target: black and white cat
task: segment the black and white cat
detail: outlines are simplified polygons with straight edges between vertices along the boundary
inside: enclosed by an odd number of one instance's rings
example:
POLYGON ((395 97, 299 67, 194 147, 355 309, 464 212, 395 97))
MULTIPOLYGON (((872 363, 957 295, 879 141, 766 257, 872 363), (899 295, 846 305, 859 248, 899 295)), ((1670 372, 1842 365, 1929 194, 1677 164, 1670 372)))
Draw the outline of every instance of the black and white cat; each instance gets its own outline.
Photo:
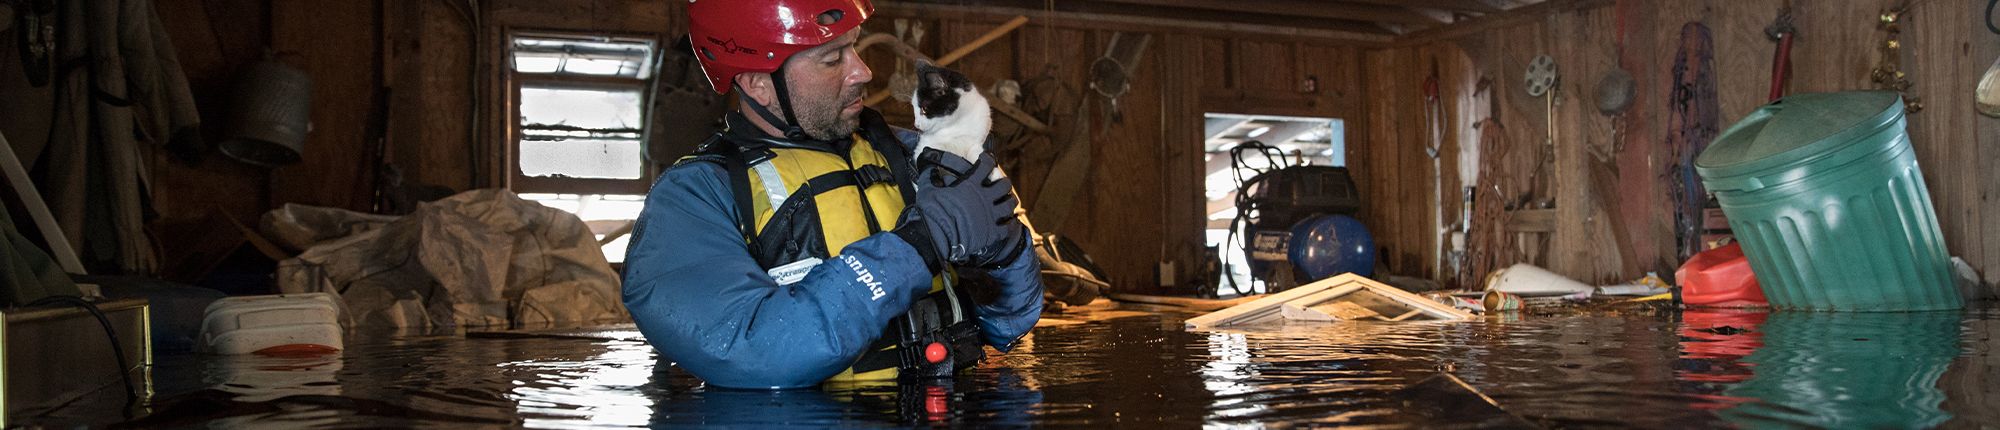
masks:
MULTIPOLYGON (((918 62, 918 86, 912 99, 916 127, 922 132, 915 154, 922 155, 925 149, 934 149, 956 155, 976 164, 982 153, 992 125, 989 103, 966 76, 954 70, 935 66, 928 62, 918 62)), ((988 180, 996 179, 1002 174, 997 168, 988 180)))

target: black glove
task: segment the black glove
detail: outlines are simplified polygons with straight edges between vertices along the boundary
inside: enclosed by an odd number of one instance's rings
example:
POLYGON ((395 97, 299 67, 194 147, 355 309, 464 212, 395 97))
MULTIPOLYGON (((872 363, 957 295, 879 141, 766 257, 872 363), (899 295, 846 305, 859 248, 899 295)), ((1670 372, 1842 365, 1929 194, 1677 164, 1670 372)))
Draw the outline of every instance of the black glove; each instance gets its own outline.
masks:
POLYGON ((996 163, 990 155, 983 155, 976 164, 942 151, 926 150, 918 159, 916 202, 907 205, 894 232, 917 249, 934 274, 946 264, 976 267, 998 266, 1015 258, 1026 248, 1025 229, 1014 213, 1019 201, 1012 193, 1011 180, 996 172, 996 163))

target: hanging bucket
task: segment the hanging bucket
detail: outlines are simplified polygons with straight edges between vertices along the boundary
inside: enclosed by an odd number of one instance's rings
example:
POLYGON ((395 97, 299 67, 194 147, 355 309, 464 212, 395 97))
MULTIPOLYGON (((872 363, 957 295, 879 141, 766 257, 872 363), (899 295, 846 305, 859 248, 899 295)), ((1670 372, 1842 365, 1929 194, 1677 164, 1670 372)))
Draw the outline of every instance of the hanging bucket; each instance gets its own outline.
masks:
POLYGON ((265 167, 275 167, 300 162, 305 137, 309 129, 312 81, 304 72, 271 60, 264 60, 248 66, 234 88, 235 99, 232 112, 219 149, 225 155, 244 162, 265 167))

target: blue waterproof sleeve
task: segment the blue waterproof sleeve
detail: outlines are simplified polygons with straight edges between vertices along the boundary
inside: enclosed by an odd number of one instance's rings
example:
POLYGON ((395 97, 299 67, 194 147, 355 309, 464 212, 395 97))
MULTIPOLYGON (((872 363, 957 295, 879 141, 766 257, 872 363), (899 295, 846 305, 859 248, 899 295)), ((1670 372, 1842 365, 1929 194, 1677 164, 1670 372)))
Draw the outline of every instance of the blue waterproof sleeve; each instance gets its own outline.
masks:
POLYGON ((997 299, 989 303, 982 303, 977 306, 978 323, 985 342, 1003 352, 1010 350, 1016 341, 1031 330, 1037 323, 1044 304, 1044 287, 1039 273, 1040 265, 1035 252, 1031 249, 1025 249, 1011 262, 999 268, 988 270, 987 274, 1000 283, 1000 293, 997 299))
MULTIPOLYGON (((1015 342, 1031 330, 1038 321, 1043 307, 1044 286, 1039 275, 1040 263, 1031 247, 1023 250, 1016 259, 1000 268, 984 270, 1000 283, 1001 292, 998 299, 992 302, 978 304, 978 322, 984 342, 1003 352, 1010 350, 1015 342)), ((893 131, 906 149, 915 149, 921 136, 919 132, 895 127, 893 131)))
POLYGON ((906 312, 911 303, 929 291, 931 276, 912 247, 893 234, 877 234, 848 245, 841 254, 811 269, 801 281, 781 286, 753 260, 734 220, 736 212, 722 168, 711 163, 688 163, 667 171, 650 192, 627 251, 623 300, 643 335, 663 356, 710 384, 733 388, 790 388, 814 386, 849 367, 879 335, 890 319, 906 312))

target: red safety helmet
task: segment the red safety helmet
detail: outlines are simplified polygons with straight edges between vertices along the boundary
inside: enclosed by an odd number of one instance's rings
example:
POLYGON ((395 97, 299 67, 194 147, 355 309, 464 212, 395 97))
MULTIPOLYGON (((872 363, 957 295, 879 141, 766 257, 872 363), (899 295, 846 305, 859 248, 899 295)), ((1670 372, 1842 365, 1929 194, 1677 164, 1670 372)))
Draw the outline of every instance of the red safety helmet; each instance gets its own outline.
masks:
POLYGON ((872 15, 874 8, 870 0, 691 0, 688 6, 691 42, 694 53, 706 76, 718 93, 728 93, 734 77, 742 73, 767 73, 777 71, 786 59, 796 53, 830 41, 859 26, 872 15))

